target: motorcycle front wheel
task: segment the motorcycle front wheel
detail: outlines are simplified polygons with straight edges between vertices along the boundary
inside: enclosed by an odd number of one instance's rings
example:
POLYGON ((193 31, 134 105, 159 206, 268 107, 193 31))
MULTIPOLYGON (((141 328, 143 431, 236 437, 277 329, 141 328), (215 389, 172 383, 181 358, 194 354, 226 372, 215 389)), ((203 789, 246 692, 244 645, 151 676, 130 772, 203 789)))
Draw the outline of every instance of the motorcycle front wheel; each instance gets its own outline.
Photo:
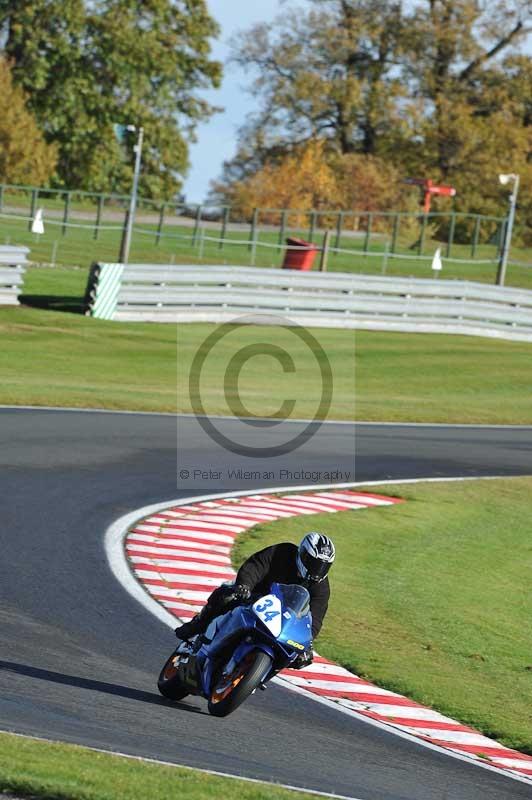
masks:
POLYGON ((265 676, 269 673, 272 663, 272 657, 260 650, 254 650, 249 653, 236 667, 231 674, 220 673, 214 682, 208 702, 209 714, 220 717, 224 717, 233 712, 259 685, 265 676))
POLYGON ((174 652, 166 662, 162 669, 158 679, 157 685, 160 693, 168 699, 178 701, 184 698, 190 693, 188 689, 184 687, 179 678, 178 673, 179 654, 174 652))

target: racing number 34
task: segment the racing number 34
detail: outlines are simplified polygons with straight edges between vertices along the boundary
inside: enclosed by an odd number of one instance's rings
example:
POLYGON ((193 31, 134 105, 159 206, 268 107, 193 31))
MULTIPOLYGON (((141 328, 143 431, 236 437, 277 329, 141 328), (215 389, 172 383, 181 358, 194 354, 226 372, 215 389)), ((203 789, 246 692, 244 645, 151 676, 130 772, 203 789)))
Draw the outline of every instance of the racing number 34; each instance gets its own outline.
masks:
POLYGON ((280 612, 275 610, 268 611, 267 609, 273 605, 273 601, 268 598, 262 604, 254 606, 259 614, 263 615, 265 622, 269 622, 274 618, 280 614, 280 612))

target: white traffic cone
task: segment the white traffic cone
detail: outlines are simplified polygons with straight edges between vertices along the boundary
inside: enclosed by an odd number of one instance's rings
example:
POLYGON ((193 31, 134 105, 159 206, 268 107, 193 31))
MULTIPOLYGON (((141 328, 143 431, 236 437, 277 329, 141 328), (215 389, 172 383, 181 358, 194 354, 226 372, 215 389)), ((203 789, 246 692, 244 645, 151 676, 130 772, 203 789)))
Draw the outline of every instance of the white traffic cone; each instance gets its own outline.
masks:
POLYGON ((39 234, 39 235, 44 233, 43 214, 43 209, 39 208, 36 212, 35 216, 32 222, 31 231, 35 234, 39 234))
POLYGON ((435 273, 434 277, 437 278, 439 273, 442 269, 441 248, 437 248, 434 254, 432 261, 432 269, 435 273))

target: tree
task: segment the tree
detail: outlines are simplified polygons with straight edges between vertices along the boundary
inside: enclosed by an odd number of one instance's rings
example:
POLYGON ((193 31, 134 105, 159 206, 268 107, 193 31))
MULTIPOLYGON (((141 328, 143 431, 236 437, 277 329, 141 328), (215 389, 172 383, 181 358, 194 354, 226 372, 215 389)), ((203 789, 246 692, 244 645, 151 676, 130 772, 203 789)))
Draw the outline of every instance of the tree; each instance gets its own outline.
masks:
POLYGON ((401 3, 388 0, 360 0, 356 3, 343 0, 314 0, 314 7, 302 14, 300 8, 289 11, 273 23, 256 25, 233 41, 234 61, 247 70, 253 70, 257 75, 250 91, 262 100, 262 109, 243 131, 243 139, 255 131, 262 131, 268 144, 274 145, 279 137, 285 142, 300 143, 314 137, 327 138, 343 153, 356 152, 376 154, 380 136, 390 126, 398 123, 396 100, 403 95, 403 87, 393 68, 397 62, 402 28, 401 3))
MULTIPOLYGON (((269 161, 253 174, 227 186, 222 183, 218 188, 218 198, 231 205, 234 217, 249 219, 255 207, 262 209, 261 222, 279 223, 279 209, 295 209, 301 212, 318 211, 325 212, 332 209, 379 211, 388 209, 392 206, 398 208, 408 203, 408 197, 402 192, 399 175, 394 168, 377 157, 351 153, 345 154, 338 153, 326 139, 314 139, 302 145, 296 146, 282 158, 269 161)), ((291 225, 302 225, 304 215, 294 214, 289 217, 291 225)), ((336 220, 328 219, 324 213, 321 224, 334 224, 336 220)))
POLYGON ((15 80, 28 92, 30 103, 49 141, 57 142, 59 148, 58 179, 64 185, 95 190, 130 191, 132 160, 124 161, 120 147, 113 136, 113 123, 144 125, 145 143, 141 189, 146 194, 170 198, 181 186, 181 177, 188 167, 188 140, 193 138, 195 125, 215 110, 196 95, 198 89, 220 85, 221 64, 210 59, 210 38, 218 33, 218 26, 209 15, 204 0, 83 0, 19 0, 16 5, 8 0, 0 0, 0 25, 5 31, 5 52, 13 59, 15 80))
MULTIPOLYGON (((226 189, 222 184, 219 188, 219 197, 233 206, 233 215, 242 218, 250 218, 254 208, 271 209, 291 208, 301 211, 323 208, 329 208, 334 205, 338 189, 335 175, 325 156, 325 141, 312 140, 288 153, 280 161, 266 163, 252 175, 234 183, 226 189)), ((273 221, 280 215, 273 213, 269 216, 262 214, 261 221, 273 221)))
MULTIPOLYGON (((410 93, 418 98, 419 111, 416 124, 411 124, 418 144, 417 148, 399 147, 410 170, 453 184, 457 190, 455 210, 498 215, 506 211, 497 179, 498 172, 525 172, 532 152, 532 128, 530 124, 531 69, 529 59, 516 55, 513 45, 519 43, 528 30, 532 5, 528 2, 493 2, 484 4, 467 0, 432 0, 419 8, 410 30, 410 44, 404 71, 410 81, 410 93)), ((461 220, 457 226, 456 237, 470 236, 472 223, 461 220)), ((522 203, 520 218, 530 214, 522 203)))
POLYGON ((436 169, 443 178, 458 172, 462 164, 469 159, 471 134, 480 150, 483 145, 485 124, 489 119, 488 129, 494 125, 512 126, 514 122, 509 106, 506 107, 506 122, 499 114, 511 88, 511 77, 497 57, 527 34, 526 20, 530 20, 532 5, 529 1, 495 0, 483 3, 476 0, 428 0, 418 6, 409 26, 408 47, 405 52, 404 75, 409 79, 411 95, 421 98, 423 135, 428 166, 436 169), (498 92, 493 95, 494 75, 498 76, 498 92))
POLYGON ((444 174, 452 157, 453 143, 448 131, 449 105, 455 101, 476 102, 483 92, 485 72, 507 49, 521 41, 528 31, 526 21, 530 18, 532 3, 528 0, 422 0, 408 13, 396 0, 307 0, 308 10, 292 9, 272 23, 256 25, 233 40, 234 62, 257 75, 249 91, 261 99, 261 108, 242 131, 242 139, 263 139, 263 154, 281 141, 287 146, 303 142, 312 137, 328 138, 341 153, 357 152, 378 155, 389 151, 390 142, 417 137, 419 122, 428 123, 437 136, 437 165, 444 174))
MULTIPOLYGON (((417 152, 430 151, 430 161, 443 176, 453 168, 453 156, 460 144, 452 130, 459 106, 465 106, 478 119, 489 105, 485 75, 494 68, 509 82, 499 57, 527 34, 532 5, 528 0, 480 2, 476 0, 424 0, 407 12, 394 0, 308 0, 308 11, 292 10, 270 25, 257 25, 233 41, 234 61, 257 75, 250 91, 262 100, 260 112, 248 120, 241 140, 261 141, 263 158, 269 157, 269 148, 289 147, 313 137, 327 138, 342 153, 359 152, 393 159, 398 164, 415 161, 417 152)), ((239 154, 242 170, 248 162, 239 154)))
MULTIPOLYGON (((234 60, 256 76, 250 91, 261 100, 260 111, 250 118, 240 134, 237 155, 224 166, 223 182, 229 184, 247 179, 265 164, 280 163, 284 154, 314 137, 326 139, 331 149, 342 155, 374 157, 396 169, 403 176, 427 177, 457 186, 456 210, 501 214, 504 208, 496 178, 498 171, 525 172, 531 159, 532 71, 529 59, 519 55, 519 47, 530 30, 531 0, 418 0, 415 7, 390 0, 307 0, 305 10, 295 9, 270 25, 258 25, 234 40, 234 60)), ((524 189, 518 221, 525 216, 526 193, 524 189)), ((337 203, 345 202, 345 193, 338 194, 337 203)))
POLYGON ((378 157, 364 154, 353 153, 348 155, 332 154, 332 164, 336 177, 338 188, 337 200, 343 210, 364 210, 372 212, 394 210, 415 210, 413 198, 405 192, 401 182, 401 176, 399 172, 390 162, 378 157))
POLYGON ((27 99, 21 88, 13 85, 10 67, 4 58, 0 58, 0 181, 5 183, 38 184, 46 183, 55 170, 56 158, 56 146, 46 144, 34 118, 26 104, 27 99))

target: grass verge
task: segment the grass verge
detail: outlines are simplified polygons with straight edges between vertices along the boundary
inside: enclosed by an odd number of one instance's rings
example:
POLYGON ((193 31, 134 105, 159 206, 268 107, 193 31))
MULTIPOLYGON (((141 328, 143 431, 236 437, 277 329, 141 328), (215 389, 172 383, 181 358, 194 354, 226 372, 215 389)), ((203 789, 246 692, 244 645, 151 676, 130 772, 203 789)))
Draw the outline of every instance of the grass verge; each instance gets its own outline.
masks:
POLYGON ((160 765, 94 751, 79 746, 47 742, 0 733, 0 793, 12 792, 21 797, 37 797, 43 800, 116 800, 124 798, 128 800, 166 800, 177 795, 184 800, 206 800, 237 797, 243 800, 311 800, 315 795, 281 788, 271 784, 250 782, 211 775, 193 769, 160 765))
MULTIPOLYGON (((530 504, 532 477, 455 483, 379 486, 380 493, 401 496, 408 501, 403 505, 312 516, 311 528, 330 534, 337 547, 337 560, 331 572, 332 595, 330 607, 318 644, 319 652, 358 674, 476 728, 511 747, 532 754, 532 657, 530 646, 532 543, 530 536, 530 504)), ((303 517, 257 526, 239 540, 233 553, 235 567, 258 548, 285 540, 298 541, 309 528, 309 518, 303 517)))
MULTIPOLYGON (((25 404, 180 412, 192 411, 187 385, 193 359, 216 326, 207 324, 167 325, 99 321, 77 315, 22 307, 1 309, 0 400, 1 404, 25 404)), ((328 418, 397 421, 532 424, 532 345, 471 337, 312 329, 330 363, 333 376, 332 403, 328 418)), ((274 413, 287 397, 294 398, 293 419, 314 416, 322 386, 317 361, 309 349, 289 332, 279 328, 242 326, 235 329, 213 349, 202 373, 201 396, 208 414, 231 414, 224 395, 223 378, 229 361, 241 347, 266 342, 286 349, 293 359, 297 373, 288 373, 269 355, 258 355, 248 360, 241 370, 239 386, 246 413, 261 415, 274 413)))

